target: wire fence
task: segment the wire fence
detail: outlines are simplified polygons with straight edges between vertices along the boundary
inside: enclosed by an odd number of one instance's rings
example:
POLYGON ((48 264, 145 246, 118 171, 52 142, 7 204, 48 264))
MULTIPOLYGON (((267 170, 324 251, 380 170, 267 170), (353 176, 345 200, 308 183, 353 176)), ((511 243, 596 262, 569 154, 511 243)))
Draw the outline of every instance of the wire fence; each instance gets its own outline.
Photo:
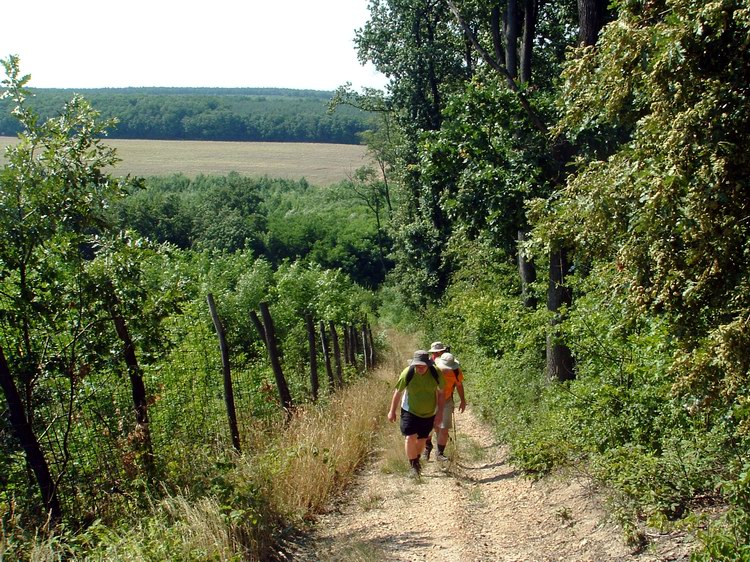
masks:
MULTIPOLYGON (((137 424, 129 375, 124 362, 116 361, 108 368, 79 377, 62 376, 46 379, 38 386, 34 406, 33 427, 53 476, 63 511, 79 513, 85 519, 103 517, 108 506, 114 506, 121 495, 124 499, 134 490, 134 482, 145 479, 143 461, 137 452, 146 430, 156 465, 163 473, 171 464, 184 462, 186 452, 199 445, 220 456, 232 449, 232 438, 225 399, 222 359, 217 337, 203 318, 187 319, 192 328, 184 339, 156 363, 142 365, 142 375, 147 390, 149 423, 147 429, 137 424)), ((251 441, 259 418, 282 416, 279 398, 267 363, 258 359, 232 371, 232 386, 240 438, 245 442, 251 441)), ((307 373, 295 373, 292 378, 297 395, 309 395, 307 373)), ((13 450, 10 424, 0 425, 0 444, 6 450, 13 450)), ((0 410, 5 421, 9 412, 0 410)))

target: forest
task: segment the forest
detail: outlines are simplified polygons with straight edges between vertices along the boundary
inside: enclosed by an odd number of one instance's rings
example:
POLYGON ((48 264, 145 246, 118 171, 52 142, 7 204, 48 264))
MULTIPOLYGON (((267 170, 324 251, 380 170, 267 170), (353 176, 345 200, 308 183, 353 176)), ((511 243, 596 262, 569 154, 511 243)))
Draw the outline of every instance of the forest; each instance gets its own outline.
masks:
POLYGON ((115 178, 101 172, 117 158, 100 138, 115 123, 83 96, 72 96, 50 117, 38 114, 16 57, 5 60, 3 90, 20 134, 0 175, 0 377, 6 405, 0 421, 2 552, 13 559, 49 558, 267 560, 281 529, 303 525, 361 462, 378 413, 371 401, 346 411, 348 431, 328 429, 349 444, 339 449, 319 435, 305 442, 308 426, 342 415, 354 388, 367 384, 367 368, 387 353, 387 330, 400 330, 451 343, 471 379, 472 402, 511 452, 514 466, 532 479, 570 468, 589 475, 607 494, 609 510, 635 551, 646 549, 653 534, 682 532, 694 540, 693 560, 750 560, 750 159, 745 148, 749 132, 750 8, 746 0, 369 0, 370 20, 356 32, 356 53, 390 78, 385 91, 338 89, 329 104, 334 114, 352 107, 373 117, 363 135, 374 162, 337 187, 244 178, 115 178), (330 378, 313 376, 311 367, 332 358, 339 338, 346 350, 330 378), (226 426, 233 386, 220 376, 231 369, 237 379, 238 424, 226 426), (216 354, 216 336, 226 334, 226 361, 216 354), (204 541, 190 521, 216 532, 204 541), (214 299, 218 321, 208 313, 207 295, 214 299))
MULTIPOLYGON (((108 137, 118 139, 191 140, 289 142, 308 142, 358 144, 362 142, 361 133, 369 128, 370 115, 355 108, 344 108, 334 114, 328 112, 328 104, 333 92, 263 88, 154 88, 110 88, 73 90, 28 88, 35 99, 34 105, 41 118, 50 118, 56 115, 64 103, 75 94, 83 95, 103 117, 117 119, 117 124, 109 129, 108 137)), ((17 136, 21 126, 11 115, 12 107, 9 102, 0 100, 0 136, 17 136)))

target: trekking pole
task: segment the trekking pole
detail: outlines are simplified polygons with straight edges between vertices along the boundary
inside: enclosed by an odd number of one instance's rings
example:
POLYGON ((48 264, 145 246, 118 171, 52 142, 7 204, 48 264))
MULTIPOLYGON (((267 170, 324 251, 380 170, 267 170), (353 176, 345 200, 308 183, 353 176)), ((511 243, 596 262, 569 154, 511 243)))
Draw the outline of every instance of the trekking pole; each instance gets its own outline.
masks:
POLYGON ((454 463, 458 464, 458 457, 459 453, 458 450, 458 446, 456 418, 456 414, 455 410, 452 416, 453 442, 453 453, 451 457, 451 466, 454 463))

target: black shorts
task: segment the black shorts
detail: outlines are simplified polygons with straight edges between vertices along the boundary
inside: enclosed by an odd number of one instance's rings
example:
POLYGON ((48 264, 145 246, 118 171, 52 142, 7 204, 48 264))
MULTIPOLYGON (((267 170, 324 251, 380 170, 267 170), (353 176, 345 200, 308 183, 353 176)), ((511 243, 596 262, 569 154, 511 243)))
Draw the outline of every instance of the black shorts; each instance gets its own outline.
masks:
POLYGON ((428 437, 433 428, 434 420, 434 416, 432 416, 425 418, 417 416, 401 408, 400 427, 401 433, 405 436, 413 435, 416 434, 418 439, 423 439, 428 437))

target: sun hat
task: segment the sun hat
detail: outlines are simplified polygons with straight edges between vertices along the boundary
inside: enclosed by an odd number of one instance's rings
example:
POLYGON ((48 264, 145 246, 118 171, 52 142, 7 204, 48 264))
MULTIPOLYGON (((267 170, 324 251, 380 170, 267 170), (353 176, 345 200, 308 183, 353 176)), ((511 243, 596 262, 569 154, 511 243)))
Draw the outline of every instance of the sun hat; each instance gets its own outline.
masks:
POLYGON ((438 341, 432 343, 429 352, 433 353, 438 352, 445 351, 447 348, 442 342, 438 341))
POLYGON ((459 363, 451 353, 445 353, 438 357, 435 362, 437 366, 441 368, 445 368, 454 370, 459 368, 459 363))
POLYGON ((428 352, 424 350, 416 350, 414 354, 410 364, 413 365, 423 365, 428 366, 429 357, 428 352))

